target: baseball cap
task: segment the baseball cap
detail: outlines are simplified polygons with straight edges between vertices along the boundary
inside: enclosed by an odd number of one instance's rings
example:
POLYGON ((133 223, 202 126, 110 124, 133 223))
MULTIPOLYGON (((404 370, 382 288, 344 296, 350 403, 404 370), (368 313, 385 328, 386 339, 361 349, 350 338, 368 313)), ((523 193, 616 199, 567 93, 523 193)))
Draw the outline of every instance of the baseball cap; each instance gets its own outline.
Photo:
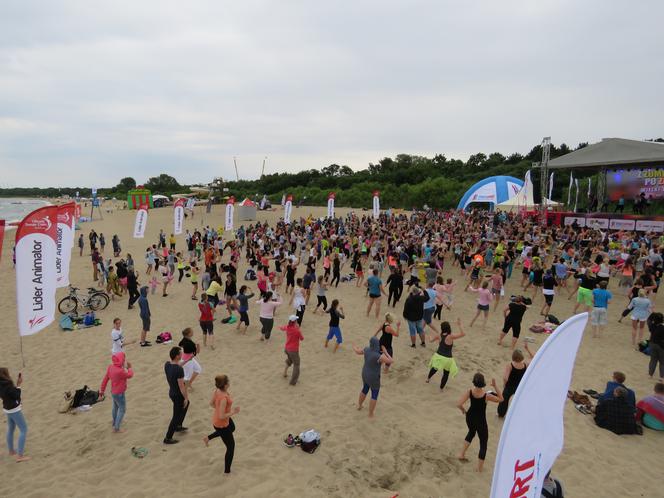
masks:
POLYGON ((298 316, 296 315, 290 315, 288 319, 291 322, 297 321, 298 320, 298 316))

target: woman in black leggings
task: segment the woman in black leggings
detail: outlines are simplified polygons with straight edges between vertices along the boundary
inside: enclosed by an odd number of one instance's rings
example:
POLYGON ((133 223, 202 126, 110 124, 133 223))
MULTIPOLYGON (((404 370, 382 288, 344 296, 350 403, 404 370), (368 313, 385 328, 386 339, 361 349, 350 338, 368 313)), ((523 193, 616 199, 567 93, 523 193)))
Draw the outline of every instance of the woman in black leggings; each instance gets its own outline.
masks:
POLYGON ((233 433, 235 430, 235 426, 231 416, 236 414, 240 411, 238 407, 232 408, 233 401, 229 394, 228 389, 230 384, 228 376, 224 375, 219 375, 215 377, 215 390, 210 405, 215 409, 212 418, 214 432, 202 439, 207 448, 210 440, 220 436, 226 448, 224 474, 230 473, 234 454, 235 443, 233 433))
POLYGON ((340 280, 340 261, 338 253, 335 253, 332 263, 332 273, 333 277, 330 283, 330 288, 333 284, 337 288, 340 280), (335 283, 336 280, 336 285, 335 283))
POLYGON ((389 276, 386 282, 388 285, 388 307, 393 300, 392 308, 396 307, 396 303, 399 301, 403 291, 403 275, 399 266, 395 268, 392 268, 391 274, 389 276))
POLYGON ((491 384, 497 394, 490 393, 483 390, 486 384, 484 377, 481 373, 476 373, 473 378, 473 388, 467 391, 458 402, 457 406, 465 415, 468 432, 465 438, 464 445, 462 450, 458 457, 460 461, 464 462, 468 461, 465 454, 476 433, 478 435, 480 442, 477 471, 482 472, 484 462, 487 450, 488 436, 488 428, 486 418, 486 400, 498 403, 504 400, 500 390, 497 386, 495 379, 492 379, 491 384), (468 410, 464 409, 464 405, 470 398, 470 406, 468 410))

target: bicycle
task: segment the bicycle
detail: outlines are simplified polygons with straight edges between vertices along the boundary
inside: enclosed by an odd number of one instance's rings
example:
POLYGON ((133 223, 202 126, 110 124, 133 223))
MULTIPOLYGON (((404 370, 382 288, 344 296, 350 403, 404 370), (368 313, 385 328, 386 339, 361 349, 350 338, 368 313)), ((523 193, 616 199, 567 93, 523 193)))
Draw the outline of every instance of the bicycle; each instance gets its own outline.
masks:
POLYGON ((76 293, 79 289, 69 285, 69 295, 65 297, 59 302, 58 307, 59 311, 63 314, 76 313, 78 309, 79 303, 83 308, 87 308, 93 311, 97 311, 105 309, 110 302, 110 297, 104 292, 98 289, 92 288, 88 288, 88 294, 76 293))

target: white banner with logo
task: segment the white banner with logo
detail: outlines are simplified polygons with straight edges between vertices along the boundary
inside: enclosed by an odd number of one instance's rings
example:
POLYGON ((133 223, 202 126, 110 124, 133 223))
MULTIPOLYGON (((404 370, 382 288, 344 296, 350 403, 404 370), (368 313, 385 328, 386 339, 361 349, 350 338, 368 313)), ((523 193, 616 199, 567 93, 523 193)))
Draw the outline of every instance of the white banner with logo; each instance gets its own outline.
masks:
POLYGON ((184 213, 185 206, 186 200, 183 198, 178 198, 174 204, 174 235, 179 235, 183 233, 184 213))
POLYGON ((551 468, 562 449, 564 440, 563 413, 577 353, 588 318, 587 312, 571 317, 558 327, 537 352, 523 377, 511 402, 501 433, 493 475, 491 498, 517 497, 522 498, 540 498, 545 475, 551 468))
POLYGON ((235 199, 232 195, 227 201, 225 215, 225 223, 224 230, 229 232, 233 230, 234 224, 233 222, 234 218, 234 207, 235 199))
POLYGON ((664 232, 664 221, 644 220, 636 220, 636 231, 655 232, 664 232))
POLYGON ((71 257, 71 252, 74 244, 75 210, 76 206, 74 202, 71 202, 58 207, 57 217, 56 238, 56 288, 65 287, 69 285, 69 273, 71 257))
POLYGON ((144 238, 144 235, 147 223, 148 218, 148 214, 149 204, 141 204, 138 209, 136 214, 133 238, 144 238))
POLYGON ((186 204, 186 209, 190 211, 193 211, 194 209, 196 200, 193 198, 188 198, 186 204))
POLYGON ((373 217, 374 219, 378 219, 380 211, 380 207, 379 192, 374 190, 373 195, 373 217))
POLYGON ((327 218, 332 219, 330 218, 334 218, 334 208, 336 193, 332 192, 328 194, 327 211, 327 218))
POLYGON ((16 262, 17 312, 19 335, 25 336, 37 333, 53 322, 55 317, 56 269, 56 247, 58 206, 46 206, 32 212, 22 220, 17 229, 15 246, 16 250, 16 262))
POLYGON ((284 205, 284 221, 286 224, 290 224, 291 220, 292 208, 292 195, 287 195, 286 198, 284 205))

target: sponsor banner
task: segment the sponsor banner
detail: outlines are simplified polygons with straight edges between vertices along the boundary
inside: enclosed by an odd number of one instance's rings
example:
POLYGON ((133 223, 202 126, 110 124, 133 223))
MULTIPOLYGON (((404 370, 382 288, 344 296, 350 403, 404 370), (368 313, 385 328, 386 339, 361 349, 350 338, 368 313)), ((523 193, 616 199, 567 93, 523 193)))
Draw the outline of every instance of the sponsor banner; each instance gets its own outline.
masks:
POLYGON ((184 214, 186 200, 183 198, 178 198, 174 204, 174 235, 178 235, 182 234, 183 230, 184 214))
POLYGON ((286 224, 290 224, 291 220, 292 206, 292 202, 293 196, 289 194, 289 195, 286 196, 284 204, 284 221, 286 224))
POLYGON ((286 195, 284 195, 286 194, 282 195, 281 204, 281 206, 285 206, 286 199, 286 195))
POLYGON ((0 220, 0 258, 1 260, 2 253, 3 241, 4 237, 5 225, 5 220, 0 220))
POLYGON ((138 210, 136 214, 133 238, 143 238, 145 231, 148 218, 148 213, 149 205, 146 203, 140 205, 138 210))
POLYGON ((37 333, 54 321, 55 315, 56 269, 56 239, 58 219, 58 206, 47 206, 34 211, 24 218, 18 226, 15 245, 16 255, 17 314, 19 334, 25 336, 37 333))
POLYGON ((193 211, 194 209, 196 200, 193 198, 188 198, 186 202, 186 209, 190 211, 193 211))
POLYGON ((230 232, 233 230, 234 210, 234 206, 235 200, 234 196, 230 196, 228 200, 227 200, 225 216, 225 226, 224 230, 230 232))
POLYGON ((540 498, 542 494, 542 485, 546 474, 551 468, 562 449, 564 440, 563 423, 563 414, 576 356, 588 318, 587 312, 568 319, 556 329, 537 352, 525 373, 513 398, 502 429, 497 452, 490 498, 518 497, 523 498, 540 498))
POLYGON ((636 231, 653 232, 664 232, 664 221, 642 220, 636 220, 636 231))
POLYGON ((585 227, 586 225, 586 220, 584 217, 566 216, 564 220, 564 224, 567 225, 572 225, 576 220, 577 225, 580 227, 585 227))
POLYGON ((378 219, 380 212, 380 208, 379 191, 374 191, 373 194, 373 217, 374 219, 378 219))
POLYGON ((602 218, 586 217, 586 226, 590 228, 597 229, 609 229, 609 218, 602 218))
POLYGON ((69 285, 69 273, 71 257, 71 252, 73 248, 75 233, 74 234, 75 220, 75 203, 71 202, 58 207, 57 214, 56 241, 56 253, 55 257, 56 275, 56 287, 65 287, 69 285))
POLYGON ((327 218, 334 218, 334 208, 336 193, 332 192, 328 194, 327 211, 327 218))
POLYGON ((609 228, 613 230, 624 230, 633 231, 635 228, 635 220, 621 219, 610 219, 609 224, 609 228))

